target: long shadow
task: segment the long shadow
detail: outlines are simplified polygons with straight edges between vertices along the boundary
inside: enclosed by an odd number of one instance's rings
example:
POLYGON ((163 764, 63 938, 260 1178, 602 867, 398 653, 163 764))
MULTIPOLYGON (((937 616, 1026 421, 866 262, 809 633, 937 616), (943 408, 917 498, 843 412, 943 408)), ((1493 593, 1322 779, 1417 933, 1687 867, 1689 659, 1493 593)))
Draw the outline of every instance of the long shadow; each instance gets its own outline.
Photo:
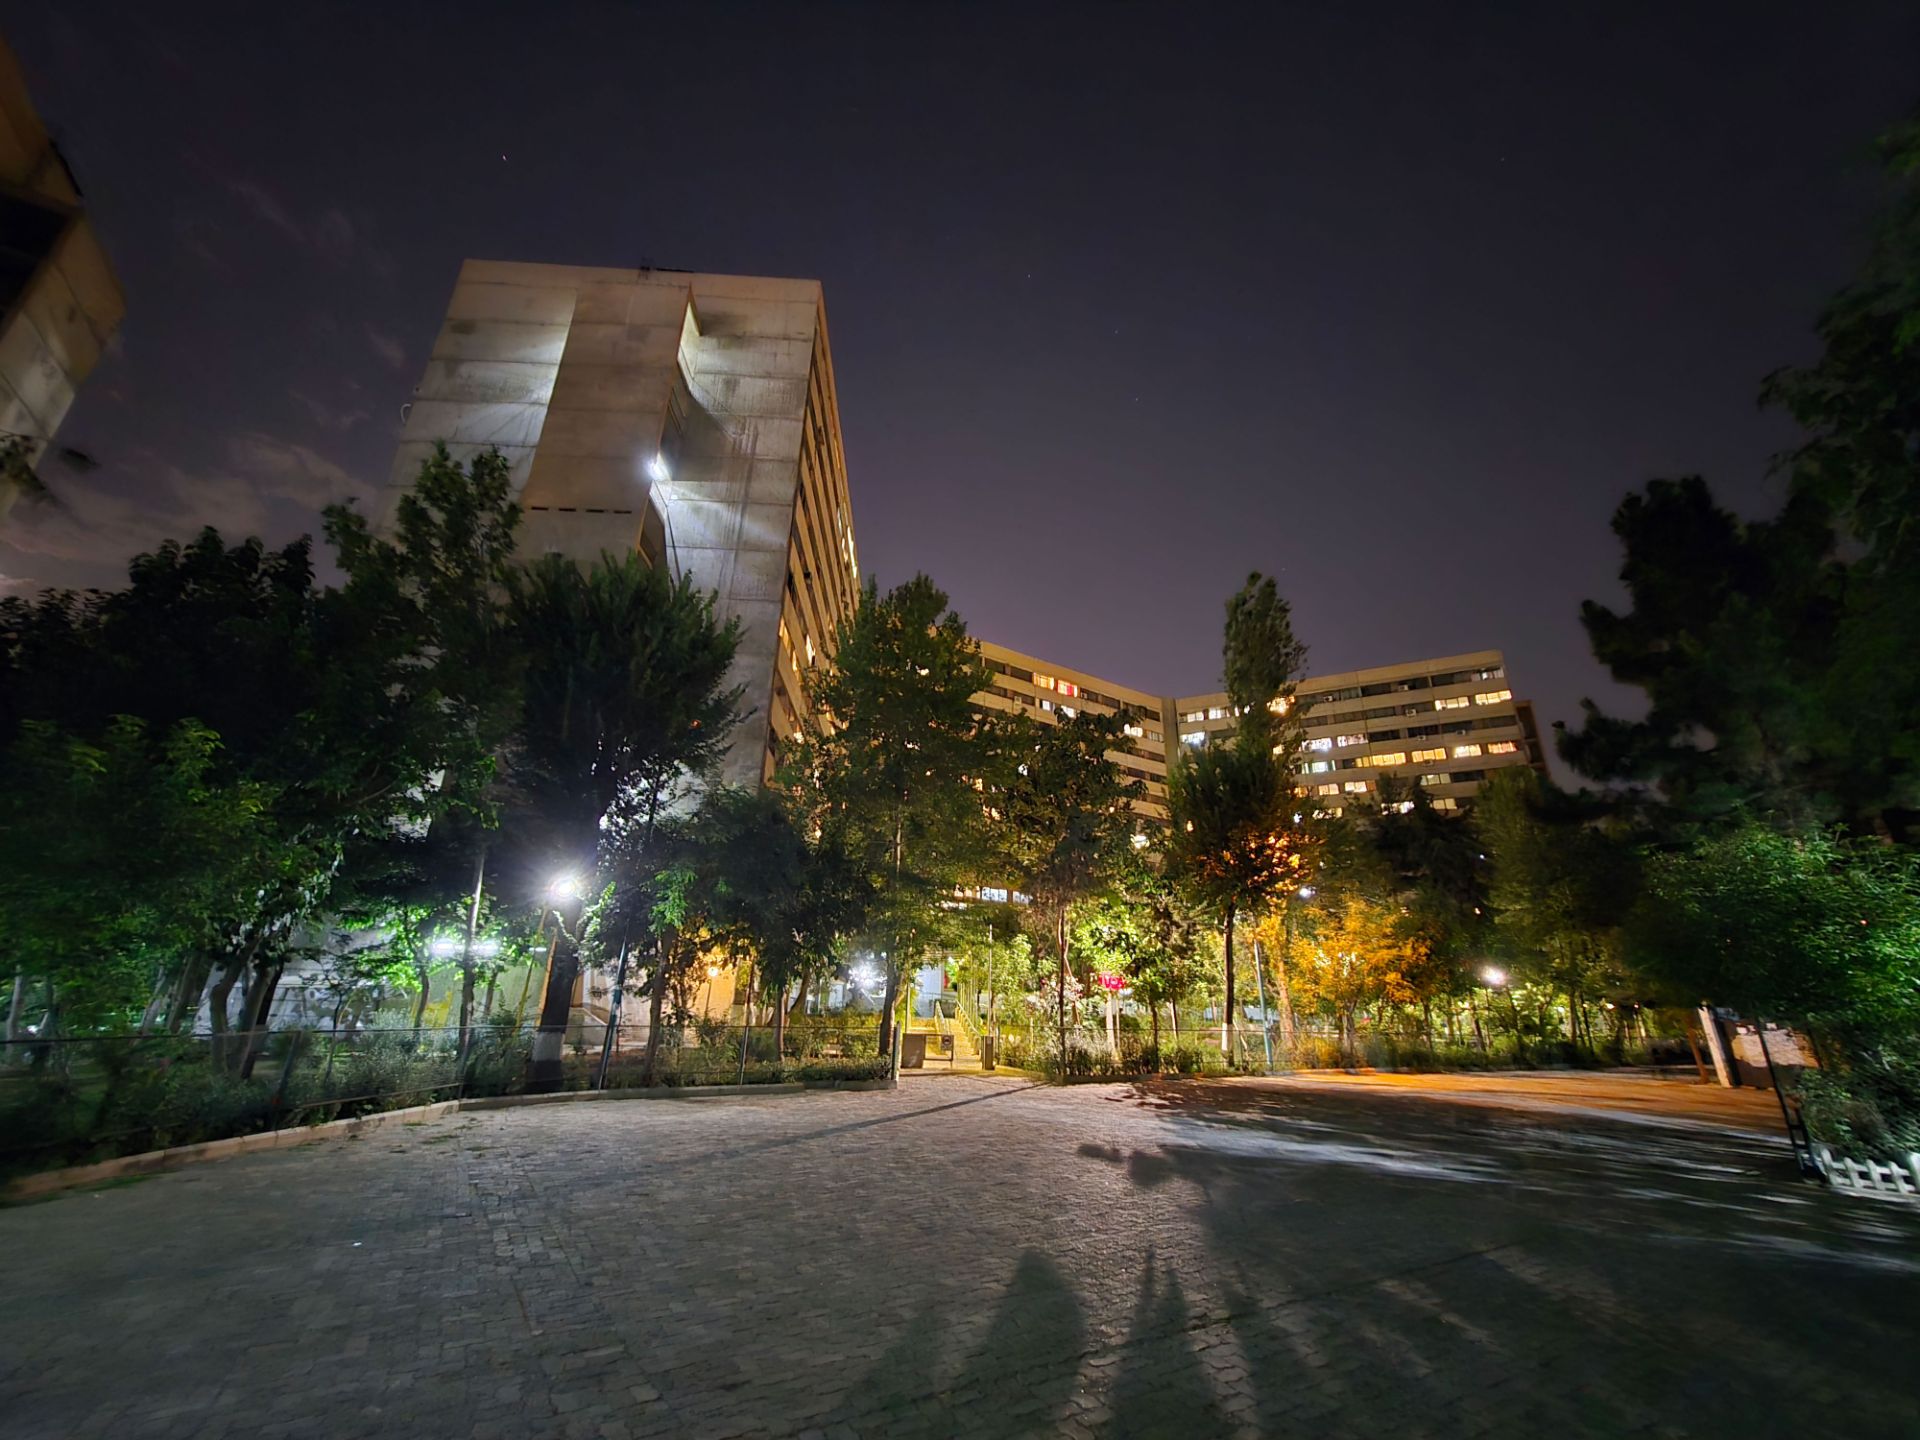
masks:
POLYGON ((922 1305, 893 1344, 847 1392, 829 1423, 841 1418, 866 1431, 884 1421, 886 1431, 916 1422, 933 1434, 963 1433, 995 1440, 1015 1440, 1054 1433, 1058 1413, 1073 1391, 1088 1336, 1082 1308, 1063 1272, 1042 1252, 1030 1248, 1022 1254, 1004 1294, 983 1326, 984 1336, 949 1383, 940 1384, 945 1324, 940 1299, 922 1305))
POLYGON ((1216 1406, 1213 1388, 1191 1344, 1192 1316, 1176 1275, 1169 1269, 1162 1278, 1150 1253, 1142 1270, 1140 1286, 1109 1399, 1112 1415, 1103 1433, 1114 1440, 1145 1440, 1149 1437, 1182 1437, 1217 1433, 1225 1428, 1225 1419, 1216 1406))

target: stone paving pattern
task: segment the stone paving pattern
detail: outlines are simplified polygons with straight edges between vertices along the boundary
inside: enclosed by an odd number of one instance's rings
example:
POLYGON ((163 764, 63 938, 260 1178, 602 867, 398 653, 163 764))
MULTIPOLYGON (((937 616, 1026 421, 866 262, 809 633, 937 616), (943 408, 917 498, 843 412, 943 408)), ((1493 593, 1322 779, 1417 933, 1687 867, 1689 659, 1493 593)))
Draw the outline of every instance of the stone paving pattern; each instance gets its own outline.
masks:
POLYGON ((1781 1141, 1727 1130, 1258 1083, 1048 1088, 957 1076, 909 1081, 895 1092, 592 1105, 476 1114, 236 1160, 0 1212, 0 1433, 12 1440, 78 1437, 458 1437, 833 1436, 1915 1436, 1920 1427, 1920 1214, 1825 1194, 1796 1180, 1781 1141))

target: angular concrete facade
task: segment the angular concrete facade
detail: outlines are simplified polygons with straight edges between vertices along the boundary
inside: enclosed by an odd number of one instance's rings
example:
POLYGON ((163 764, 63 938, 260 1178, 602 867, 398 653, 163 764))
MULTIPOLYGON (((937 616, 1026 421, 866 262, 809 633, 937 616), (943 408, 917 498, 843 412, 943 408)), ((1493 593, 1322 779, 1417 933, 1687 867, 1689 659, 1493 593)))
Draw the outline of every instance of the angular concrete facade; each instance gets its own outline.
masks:
POLYGON ((390 481, 397 499, 437 440, 463 459, 495 446, 510 460, 525 517, 520 541, 525 554, 561 553, 588 564, 605 552, 637 551, 717 593, 720 615, 741 620, 742 639, 733 674, 750 706, 722 772, 729 784, 759 784, 772 772, 779 742, 796 732, 805 709, 804 671, 831 658, 837 626, 858 603, 857 558, 821 286, 811 281, 468 260, 462 269, 408 417, 390 481))
POLYGON ((123 316, 125 305, 119 283, 82 207, 82 196, 69 168, 32 106, 14 56, 0 43, 0 433, 26 438, 30 458, 37 458, 55 436, 80 386, 100 359, 123 316))

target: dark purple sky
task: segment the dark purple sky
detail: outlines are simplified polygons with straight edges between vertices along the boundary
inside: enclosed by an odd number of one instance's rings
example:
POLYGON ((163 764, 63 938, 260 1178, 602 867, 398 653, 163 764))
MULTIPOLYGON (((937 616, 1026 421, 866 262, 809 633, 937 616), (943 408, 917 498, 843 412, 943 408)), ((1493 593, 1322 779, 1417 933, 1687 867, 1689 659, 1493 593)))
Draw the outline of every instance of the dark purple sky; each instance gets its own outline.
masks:
POLYGON ((1874 135, 1920 99, 1920 5, 1368 6, 1347 14, 1205 7, 568 5, 150 7, 0 2, 0 20, 78 173, 129 295, 125 329, 60 437, 104 462, 91 476, 51 472, 70 510, 16 519, 0 548, 10 585, 111 580, 126 554, 206 521, 279 538, 311 527, 318 502, 384 482, 399 420, 463 256, 819 277, 825 283, 863 562, 886 583, 923 568, 948 589, 979 635, 1151 690, 1214 687, 1222 599, 1251 568, 1278 575, 1320 672, 1495 645, 1549 720, 1610 689, 1588 655, 1576 608, 1615 589, 1610 513, 1625 491, 1656 475, 1700 472, 1749 512, 1778 498, 1765 463, 1789 433, 1753 405, 1764 372, 1810 355, 1815 310, 1859 258, 1874 135))

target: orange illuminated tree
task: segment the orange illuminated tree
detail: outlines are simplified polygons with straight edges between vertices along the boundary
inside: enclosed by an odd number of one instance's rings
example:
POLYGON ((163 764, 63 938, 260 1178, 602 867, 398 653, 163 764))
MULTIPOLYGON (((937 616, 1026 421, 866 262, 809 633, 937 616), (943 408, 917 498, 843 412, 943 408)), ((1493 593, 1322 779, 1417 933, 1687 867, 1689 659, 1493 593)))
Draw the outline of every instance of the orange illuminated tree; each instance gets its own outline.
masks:
POLYGON ((1168 784, 1173 823, 1167 857, 1170 871, 1196 901, 1218 915, 1224 931, 1225 1013, 1222 1042, 1230 1065, 1234 1060, 1235 985, 1234 932, 1236 915, 1257 909, 1296 883, 1303 863, 1298 836, 1296 772, 1302 728, 1294 687, 1304 670, 1305 648, 1293 635, 1289 608, 1271 579, 1255 574, 1227 603, 1223 673, 1237 723, 1229 742, 1180 753, 1169 768, 1168 784))

